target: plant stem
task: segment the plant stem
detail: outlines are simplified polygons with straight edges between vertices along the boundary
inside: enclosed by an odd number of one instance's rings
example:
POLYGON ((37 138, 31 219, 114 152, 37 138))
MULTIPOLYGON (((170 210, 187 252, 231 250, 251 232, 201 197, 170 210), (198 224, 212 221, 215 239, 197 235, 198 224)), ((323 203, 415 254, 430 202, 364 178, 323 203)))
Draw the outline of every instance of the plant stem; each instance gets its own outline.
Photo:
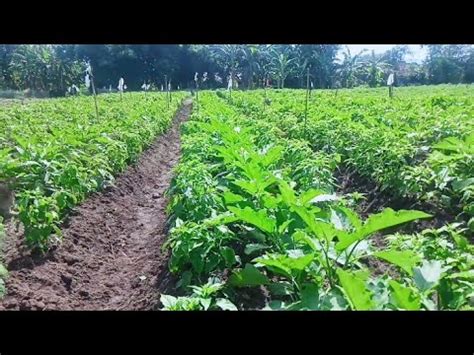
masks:
POLYGON ((352 254, 355 249, 359 244, 362 240, 358 240, 354 246, 351 250, 347 258, 346 259, 344 266, 345 267, 347 267, 349 261, 351 256, 352 256, 352 254))

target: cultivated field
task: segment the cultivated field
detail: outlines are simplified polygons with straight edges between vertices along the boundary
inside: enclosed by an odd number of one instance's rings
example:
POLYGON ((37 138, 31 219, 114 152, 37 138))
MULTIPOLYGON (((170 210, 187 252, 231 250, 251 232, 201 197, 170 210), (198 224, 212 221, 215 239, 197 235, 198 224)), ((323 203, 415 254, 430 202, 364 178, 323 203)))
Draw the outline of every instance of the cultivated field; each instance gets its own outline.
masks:
POLYGON ((6 293, 0 309, 102 309, 237 310, 252 309, 307 310, 449 310, 474 309, 474 87, 466 86, 435 86, 396 88, 394 98, 388 98, 387 88, 366 89, 316 90, 308 96, 305 90, 200 91, 191 103, 184 93, 174 93, 169 106, 164 94, 148 93, 107 94, 98 96, 99 118, 91 97, 40 100, 26 104, 17 103, 0 106, 0 180, 10 181, 16 195, 15 209, 18 215, 6 223, 4 242, 4 268, 0 268, 0 292, 6 284, 6 293))

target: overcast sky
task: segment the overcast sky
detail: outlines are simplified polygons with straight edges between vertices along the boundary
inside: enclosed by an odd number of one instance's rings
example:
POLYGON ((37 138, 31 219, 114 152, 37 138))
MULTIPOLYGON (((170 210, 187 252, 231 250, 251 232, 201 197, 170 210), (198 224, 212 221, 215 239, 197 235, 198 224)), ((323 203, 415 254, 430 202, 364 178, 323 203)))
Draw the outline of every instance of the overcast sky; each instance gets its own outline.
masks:
MULTIPOLYGON (((376 53, 382 53, 396 45, 357 45, 351 44, 347 47, 349 47, 352 55, 354 55, 358 53, 365 48, 371 51, 372 49, 376 53)), ((421 62, 426 56, 427 52, 427 48, 421 48, 420 45, 408 45, 413 54, 407 56, 406 59, 408 61, 412 61, 421 62)))

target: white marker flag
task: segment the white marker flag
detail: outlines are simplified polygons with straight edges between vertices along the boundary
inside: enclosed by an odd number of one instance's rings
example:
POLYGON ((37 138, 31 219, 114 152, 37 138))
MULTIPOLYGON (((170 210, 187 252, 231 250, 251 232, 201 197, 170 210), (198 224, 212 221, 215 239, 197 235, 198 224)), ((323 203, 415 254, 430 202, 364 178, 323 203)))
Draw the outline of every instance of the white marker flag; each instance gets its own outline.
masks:
POLYGON ((124 79, 122 78, 120 78, 118 86, 118 90, 121 91, 125 90, 124 89, 124 79))
POLYGON ((90 79, 89 74, 86 74, 85 79, 85 84, 88 89, 90 86, 90 79))
POLYGON ((394 75, 395 74, 391 73, 388 78, 387 83, 388 86, 392 86, 394 82, 394 75))

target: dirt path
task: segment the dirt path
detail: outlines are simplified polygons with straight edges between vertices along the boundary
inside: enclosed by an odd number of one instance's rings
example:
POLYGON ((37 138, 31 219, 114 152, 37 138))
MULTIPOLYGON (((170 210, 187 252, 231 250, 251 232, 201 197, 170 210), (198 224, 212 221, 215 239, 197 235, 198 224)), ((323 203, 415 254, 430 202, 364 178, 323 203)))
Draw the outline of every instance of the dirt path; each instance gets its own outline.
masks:
POLYGON ((58 248, 45 257, 32 257, 20 251, 17 240, 6 240, 6 264, 11 273, 7 283, 8 294, 0 304, 0 309, 10 309, 33 310, 37 309, 74 310, 152 310, 157 303, 160 291, 164 289, 169 278, 167 266, 167 255, 160 250, 166 236, 166 199, 163 195, 170 183, 174 167, 180 156, 180 144, 179 125, 190 115, 192 101, 188 100, 177 114, 173 126, 144 153, 136 165, 127 169, 116 181, 116 186, 105 192, 93 195, 79 207, 63 229, 64 241, 58 248))

